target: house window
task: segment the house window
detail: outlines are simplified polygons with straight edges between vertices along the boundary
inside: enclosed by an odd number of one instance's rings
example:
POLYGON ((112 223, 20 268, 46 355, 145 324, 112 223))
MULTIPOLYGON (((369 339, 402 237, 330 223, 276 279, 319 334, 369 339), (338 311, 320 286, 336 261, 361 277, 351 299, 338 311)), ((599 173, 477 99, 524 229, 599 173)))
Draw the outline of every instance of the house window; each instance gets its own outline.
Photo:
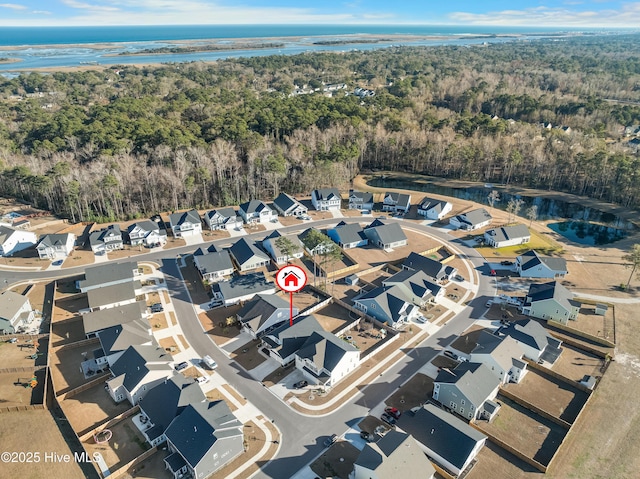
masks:
POLYGON ((461 400, 461 406, 464 406, 465 404, 465 400, 461 400))
POLYGON ((464 415, 464 408, 460 408, 460 414, 463 415, 464 415))

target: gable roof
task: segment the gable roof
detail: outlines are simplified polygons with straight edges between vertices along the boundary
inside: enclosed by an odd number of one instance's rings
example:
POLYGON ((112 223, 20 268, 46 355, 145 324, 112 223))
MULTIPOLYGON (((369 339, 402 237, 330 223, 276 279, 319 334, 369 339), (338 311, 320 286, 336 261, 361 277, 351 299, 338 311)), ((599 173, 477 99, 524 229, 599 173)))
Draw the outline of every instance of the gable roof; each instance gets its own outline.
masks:
POLYGON ((143 220, 130 225, 127 229, 128 233, 132 232, 136 229, 143 231, 150 232, 154 231, 159 233, 160 229, 159 224, 153 221, 149 220, 143 220))
POLYGON ((253 331, 258 331, 263 324, 279 309, 289 309, 289 302, 279 296, 272 294, 259 294, 249 301, 239 310, 237 314, 243 324, 248 324, 253 331))
POLYGON ((393 192, 386 192, 385 195, 384 200, 390 199, 394 204, 399 205, 407 205, 410 203, 411 197, 410 195, 401 193, 393 192))
POLYGON ((25 304, 29 301, 27 297, 7 289, 0 296, 0 318, 4 318, 8 320, 12 319, 22 309, 25 304))
POLYGON ((98 331, 97 334, 103 351, 106 356, 117 352, 126 350, 129 346, 140 345, 153 341, 153 337, 150 332, 150 327, 148 322, 142 319, 136 319, 130 322, 114 326, 98 331))
POLYGON ((258 200, 251 200, 244 203, 239 206, 239 209, 247 214, 259 213, 264 210, 271 211, 271 208, 267 204, 262 201, 258 200))
POLYGON ((493 236, 494 241, 501 242, 521 238, 529 237, 531 234, 526 226, 522 224, 517 225, 500 227, 491 229, 484 233, 488 235, 493 236))
POLYGON ((134 390, 151 370, 166 370, 168 375, 172 370, 169 364, 173 359, 167 352, 155 342, 150 345, 138 345, 130 346, 110 367, 115 380, 122 376, 122 383, 126 389, 130 392, 134 390))
POLYGON ((291 326, 288 321, 281 326, 273 330, 261 338, 284 359, 288 357, 300 349, 311 335, 313 332, 324 330, 313 314, 295 318, 291 326))
POLYGON ((146 308, 146 302, 143 300, 118 307, 90 312, 82 315, 82 318, 85 334, 89 334, 97 331, 133 321, 142 318, 146 308))
POLYGON ((444 264, 439 261, 426 257, 412 251, 403 263, 403 267, 415 270, 422 270, 426 275, 439 281, 446 276, 454 275, 455 268, 444 264))
POLYGON ((243 436, 242 424, 231 411, 225 401, 191 403, 186 406, 182 413, 173 420, 166 431, 166 436, 190 465, 195 468, 201 461, 218 439, 243 436))
POLYGON ((373 225, 373 223, 366 227, 365 230, 374 231, 380 240, 384 244, 388 244, 408 240, 402 229, 398 223, 380 224, 373 225))
POLYGON ((201 220, 199 214, 194 208, 188 211, 173 213, 169 215, 170 221, 171 226, 177 226, 181 225, 185 223, 196 224, 201 224, 201 220))
POLYGON ((337 236, 338 242, 344 244, 357 243, 367 239, 362 227, 357 223, 348 223, 341 222, 330 230, 333 230, 337 236))
POLYGON ((341 196, 337 188, 321 188, 313 190, 312 194, 317 200, 322 201, 327 201, 336 199, 341 200, 341 196))
POLYGON ((414 415, 406 414, 401 416, 397 425, 403 430, 409 433, 419 442, 445 460, 458 468, 462 468, 479 441, 485 440, 486 436, 459 419, 434 405, 429 403, 418 409, 414 415))
POLYGON ((521 358, 523 353, 515 341, 515 340, 508 336, 502 337, 483 330, 476 340, 476 345, 470 354, 489 354, 503 369, 508 371, 513 366, 513 360, 521 358))
POLYGON ((531 284, 527 296, 527 305, 537 301, 553 299, 564 308, 569 311, 573 308, 581 306, 580 304, 574 300, 574 294, 558 282, 554 281, 553 282, 543 283, 542 284, 538 283, 531 284))
POLYGON ((430 478, 435 473, 435 469, 412 436, 395 430, 391 430, 375 443, 366 444, 354 464, 375 472, 377 477, 386 478, 402 478, 406 479, 417 478, 430 478))
POLYGON ((331 333, 323 331, 314 331, 303 344, 297 354, 300 358, 304 358, 313 362, 318 370, 324 369, 331 373, 335 367, 347 352, 358 351, 355 347, 345 341, 341 340, 331 333))
POLYGON ((499 332, 511 337, 515 340, 539 351, 543 351, 549 344, 559 346, 559 342, 548 334, 542 325, 535 320, 527 319, 522 321, 512 322, 507 326, 504 326, 499 329, 499 332))
POLYGON ((297 207, 300 207, 306 210, 307 208, 305 207, 298 201, 291 196, 285 193, 280 193, 273 201, 274 205, 278 207, 282 211, 286 212, 297 207))
POLYGON ((130 281, 106 286, 89 290, 87 293, 87 297, 89 306, 92 309, 98 308, 102 306, 112 304, 121 301, 131 300, 136 298, 135 290, 142 288, 140 281, 130 281))
POLYGON ((256 294, 265 292, 269 290, 274 290, 275 286, 273 282, 268 282, 265 277, 264 273, 261 272, 257 273, 246 274, 235 276, 229 281, 222 281, 214 284, 213 289, 221 294, 225 300, 241 297, 252 293, 256 294))
POLYGON ((436 296, 443 287, 431 281, 431 278, 421 270, 410 270, 404 269, 382 281, 383 286, 390 286, 397 285, 405 294, 407 301, 415 302, 413 298, 414 296, 422 300, 427 299, 432 296, 436 296))
POLYGON ((59 246, 65 246, 69 240, 73 235, 69 233, 63 234, 49 234, 42 237, 36 249, 45 248, 59 246))
POLYGON ((436 383, 440 383, 455 384, 464 396, 477 407, 483 403, 499 385, 500 381, 498 377, 492 373, 486 364, 469 362, 463 362, 456 367, 453 371, 446 369, 442 369, 438 374, 435 380, 436 383))
POLYGON ((373 203, 373 193, 367 192, 352 191, 349 193, 349 197, 350 203, 352 198, 359 200, 358 202, 365 203, 373 203))
MULTIPOLYGON (((399 286, 393 285, 391 286, 381 286, 370 291, 361 296, 354 298, 354 302, 362 300, 372 300, 381 311, 395 323, 402 319, 401 312, 410 313, 415 307, 405 295, 403 290, 399 286)), ((378 316, 371 313, 372 308, 367 307, 369 314, 373 316, 378 316)))
POLYGON ((275 229, 268 237, 263 240, 263 245, 267 244, 271 247, 276 257, 275 259, 281 256, 284 256, 284 254, 275 242, 281 237, 289 239, 296 247, 292 253, 295 254, 301 252, 303 248, 303 246, 298 236, 294 234, 283 235, 275 229))
POLYGON ((567 261, 563 258, 539 255, 535 250, 532 250, 520 255, 521 270, 526 271, 540 264, 544 264, 548 268, 553 271, 558 271, 567 272, 567 261))
POLYGON ((492 216, 483 208, 479 208, 456 216, 459 221, 472 225, 476 225, 482 223, 492 219, 492 216))
POLYGON ((133 279, 134 275, 134 270, 138 268, 137 262, 127 262, 123 263, 109 263, 104 265, 88 268, 85 272, 85 279, 79 281, 79 285, 80 289, 97 286, 116 281, 120 281, 128 279, 133 279))
POLYGON ((432 210, 437 211, 435 212, 440 213, 448 203, 447 201, 438 200, 427 197, 423 197, 419 204, 418 208, 425 211, 432 210))
POLYGON ((205 217, 211 219, 217 216, 224 218, 234 218, 236 215, 236 211, 231 207, 222 208, 211 210, 205 213, 205 217))
POLYGON ((19 231, 15 229, 7 226, 1 225, 0 226, 0 245, 4 244, 12 235, 18 232, 19 231))
POLYGON ((204 254, 194 255, 194 260, 199 270, 204 274, 233 269, 233 265, 231 259, 230 254, 226 249, 218 252, 216 251, 204 254))
POLYGON ((229 249, 229 250, 236 260, 241 266, 247 262, 252 258, 256 256, 260 258, 264 261, 269 261, 269 257, 265 253, 260 250, 252 243, 248 242, 245 238, 241 238, 241 239, 235 242, 229 249))

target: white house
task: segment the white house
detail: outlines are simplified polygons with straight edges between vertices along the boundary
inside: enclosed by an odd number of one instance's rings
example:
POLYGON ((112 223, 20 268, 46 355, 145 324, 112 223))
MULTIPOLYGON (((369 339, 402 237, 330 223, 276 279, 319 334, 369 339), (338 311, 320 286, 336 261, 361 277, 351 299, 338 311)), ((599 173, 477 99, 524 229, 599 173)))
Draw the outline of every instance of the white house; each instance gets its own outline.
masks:
POLYGON ((211 306, 213 307, 222 305, 226 307, 250 300, 257 294, 275 294, 276 290, 275 283, 267 281, 263 272, 248 274, 234 276, 228 281, 221 281, 217 282, 212 285, 212 292, 213 296, 211 306))
POLYGON ((194 209, 188 211, 179 213, 174 213, 169 215, 170 225, 174 237, 178 238, 197 235, 202 233, 202 223, 198 212, 194 209))
POLYGON ((302 346, 296 353, 296 367, 310 383, 324 387, 332 387, 348 374, 357 368, 360 362, 360 351, 345 341, 326 331, 316 331, 311 334, 302 346))
POLYGON ((432 199, 433 198, 424 197, 419 204, 417 212, 420 215, 432 220, 440 220, 443 218, 452 210, 453 206, 450 202, 432 199))
POLYGON ((72 252, 75 244, 76 236, 70 233, 64 234, 50 234, 42 237, 36 248, 40 259, 64 259, 72 252))
POLYGON ((90 232, 89 239, 90 246, 94 254, 103 254, 109 251, 124 249, 124 244, 120 227, 116 224, 114 224, 98 231, 90 232))
POLYGON ((341 207, 341 196, 337 188, 323 188, 321 189, 316 189, 312 191, 312 203, 315 209, 319 211, 330 210, 338 211, 341 207))
POLYGON ((449 224, 455 228, 470 231, 476 230, 488 225, 491 223, 492 219, 491 215, 483 208, 480 208, 463 214, 450 217, 449 224))
POLYGON ((265 333, 261 338, 262 344, 269 352, 269 356, 277 361, 281 366, 285 366, 295 360, 295 354, 304 344, 313 332, 324 330, 316 318, 312 315, 298 316, 293 319, 293 326, 286 321, 280 326, 265 333))
POLYGON ((127 230, 131 246, 143 245, 147 247, 162 246, 167 243, 167 235, 166 230, 160 228, 159 224, 157 222, 149 220, 144 220, 130 225, 127 230))
MULTIPOLYGON (((243 308, 238 311, 237 318, 243 329, 253 337, 258 338, 267 332, 279 326, 286 321, 290 321, 290 305, 288 301, 277 295, 258 294, 251 300, 246 303, 243 308)), ((297 316, 299 308, 293 307, 293 317, 297 316)))
POLYGON ((308 211, 307 207, 289 195, 285 193, 280 193, 280 195, 274 199, 273 204, 276 210, 283 216, 302 216, 307 215, 308 211))
POLYGON ((532 250, 521 255, 516 258, 516 271, 524 278, 544 278, 546 279, 561 278, 568 274, 567 266, 567 262, 564 258, 543 256, 532 250))
POLYGON ((402 229, 398 223, 390 223, 386 224, 377 219, 369 225, 364 228, 364 233, 371 244, 385 250, 390 250, 407 245, 407 238, 402 229))
POLYGON ((411 204, 411 195, 404 194, 400 193, 390 192, 386 192, 383 201, 383 211, 399 213, 406 213, 409 211, 411 204))
POLYGON ((237 215, 235 210, 230 207, 207 211, 204 216, 204 221, 208 228, 213 231, 216 230, 227 230, 229 231, 239 229, 242 225, 243 221, 241 217, 237 215))
POLYGON ((494 335, 487 331, 481 331, 476 341, 476 346, 471 352, 469 358, 470 362, 481 363, 485 364, 491 371, 495 375, 499 378, 502 384, 506 384, 510 382, 519 383, 527 372, 526 363, 523 359, 523 352, 516 341, 508 336, 494 335))
POLYGON ((348 209, 353 209, 367 211, 372 211, 374 203, 373 198, 373 194, 369 192, 361 192, 350 190, 349 192, 348 205, 348 209))
POLYGON ((277 218, 277 213, 273 210, 264 202, 257 200, 251 200, 251 201, 241 204, 238 211, 246 224, 255 223, 267 223, 277 218))
POLYGON ((262 246, 269 254, 278 265, 282 265, 291 260, 301 258, 303 255, 303 246, 298 236, 294 234, 282 236, 278 231, 274 231, 266 238, 262 241, 262 246), (289 254, 285 254, 278 245, 278 239, 282 237, 289 240, 293 245, 293 249, 289 254))
POLYGON ((486 243, 494 248, 498 248, 528 243, 530 240, 530 233, 528 229, 525 225, 519 224, 519 225, 499 227, 487 230, 484 234, 484 238, 486 243))
POLYGON ((576 320, 581 306, 580 302, 574 300, 574 294, 558 282, 554 281, 549 283, 539 284, 535 283, 530 285, 521 313, 540 319, 556 321, 566 325, 569 320, 576 320))
POLYGON ((36 233, 13 228, 8 226, 0 226, 0 256, 11 256, 17 252, 34 246, 38 242, 36 233))
POLYGON ((245 238, 241 238, 232 245, 229 250, 236 263, 238 270, 242 272, 259 268, 268 265, 270 261, 270 259, 268 255, 256 247, 254 243, 246 240, 245 238))
POLYGON ((560 355, 562 351, 561 345, 562 341, 555 338, 547 333, 544 327, 534 320, 523 320, 525 321, 512 322, 507 326, 502 327, 497 331, 501 335, 509 336, 516 341, 523 352, 525 357, 533 361, 537 362, 541 360, 551 364, 555 362, 560 355))
POLYGON ((0 332, 7 334, 14 333, 23 328, 33 321, 34 315, 29 299, 25 296, 19 294, 9 290, 0 294, 0 332))
POLYGON ((194 254, 194 264, 202 276, 205 281, 219 281, 233 274, 234 269, 230 254, 227 250, 217 251, 209 251, 205 253, 202 249, 198 249, 194 254))

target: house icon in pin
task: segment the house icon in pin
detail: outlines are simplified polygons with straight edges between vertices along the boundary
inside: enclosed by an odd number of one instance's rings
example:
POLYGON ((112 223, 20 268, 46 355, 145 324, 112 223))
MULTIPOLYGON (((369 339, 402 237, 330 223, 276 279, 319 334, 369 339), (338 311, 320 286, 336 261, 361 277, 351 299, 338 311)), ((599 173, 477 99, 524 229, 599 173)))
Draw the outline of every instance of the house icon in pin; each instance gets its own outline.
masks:
POLYGON ((282 280, 283 280, 284 285, 288 287, 288 286, 297 287, 301 278, 296 274, 292 271, 288 271, 284 276, 282 280))

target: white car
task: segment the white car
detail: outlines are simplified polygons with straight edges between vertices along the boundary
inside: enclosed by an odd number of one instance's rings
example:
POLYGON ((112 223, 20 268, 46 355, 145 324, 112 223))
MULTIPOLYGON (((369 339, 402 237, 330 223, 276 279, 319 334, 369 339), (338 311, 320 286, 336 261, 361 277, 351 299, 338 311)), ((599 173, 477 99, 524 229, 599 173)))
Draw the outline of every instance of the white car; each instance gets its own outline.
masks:
POLYGON ((209 380, 209 378, 205 376, 199 376, 201 377, 197 377, 196 380, 199 383, 207 383, 209 380))
POLYGON ((424 316, 420 315, 419 315, 415 318, 418 322, 422 323, 426 323, 427 321, 427 320, 424 316))
POLYGON ((218 365, 217 364, 210 356, 207 355, 202 358, 202 362, 205 364, 212 370, 216 369, 218 365))

